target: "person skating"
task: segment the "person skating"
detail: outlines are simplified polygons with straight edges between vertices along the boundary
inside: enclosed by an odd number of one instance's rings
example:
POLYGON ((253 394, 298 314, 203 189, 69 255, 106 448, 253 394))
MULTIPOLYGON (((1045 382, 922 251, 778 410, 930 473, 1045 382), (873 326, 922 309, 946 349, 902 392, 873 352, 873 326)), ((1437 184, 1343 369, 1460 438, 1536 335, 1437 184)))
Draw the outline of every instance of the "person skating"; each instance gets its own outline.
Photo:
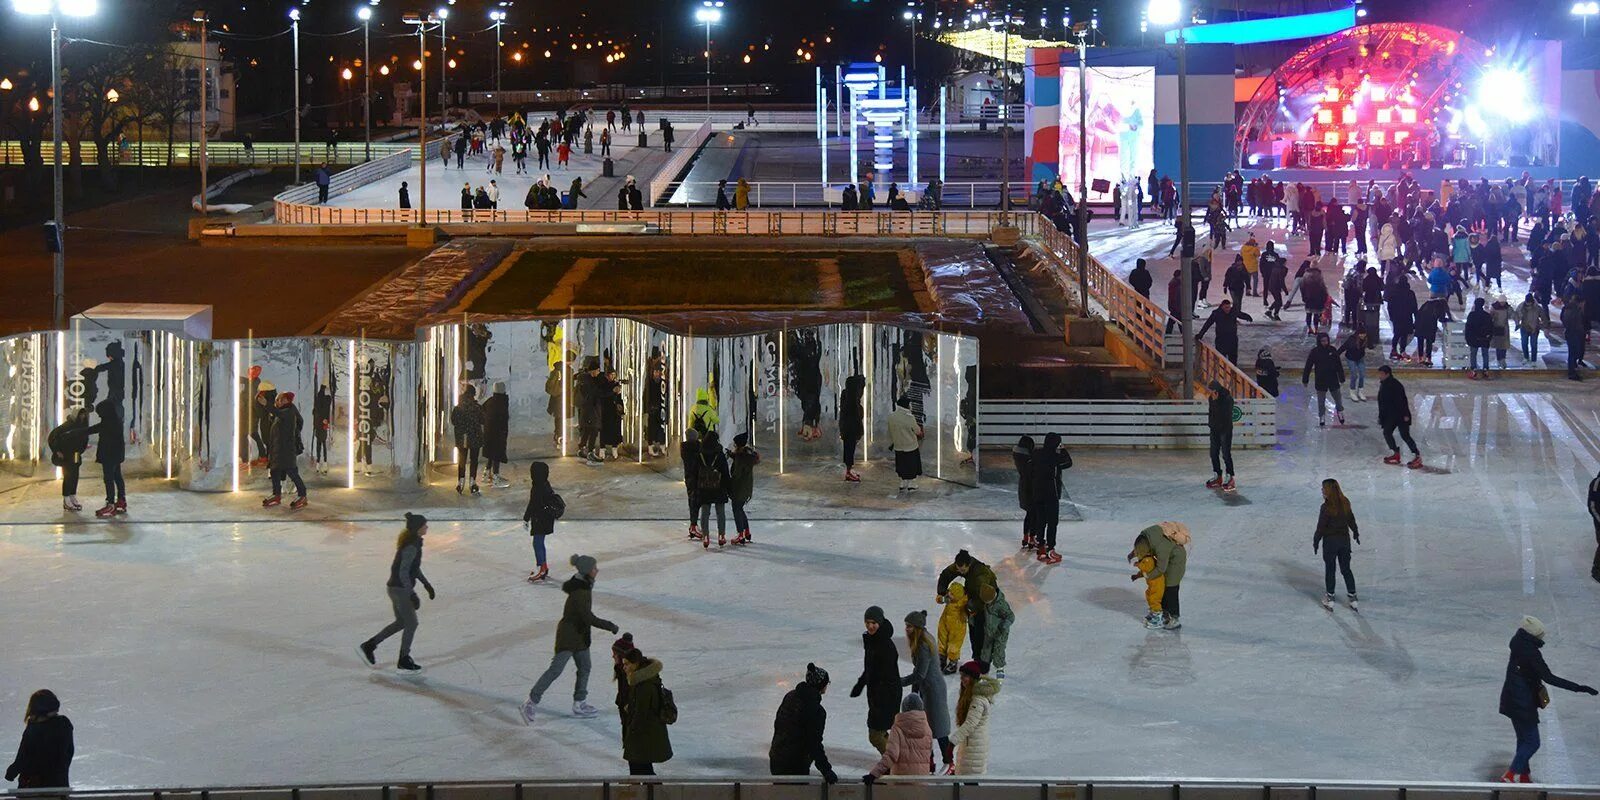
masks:
POLYGON ((1401 463, 1401 450, 1394 437, 1397 431, 1412 453, 1412 459, 1405 465, 1412 469, 1419 469, 1424 465, 1418 448, 1410 433, 1412 417, 1406 391, 1402 383, 1394 377, 1391 366, 1384 365, 1379 368, 1380 380, 1377 398, 1379 420, 1386 443, 1392 452, 1382 460, 1387 464, 1396 465, 1401 463))
POLYGON ((1152 578, 1159 577, 1164 580, 1164 588, 1161 600, 1161 618, 1153 621, 1147 619, 1146 628, 1181 629, 1181 609, 1180 598, 1181 582, 1186 571, 1187 555, 1187 545, 1191 538, 1190 530, 1181 523, 1168 521, 1155 524, 1143 529, 1136 538, 1134 549, 1138 552, 1140 539, 1155 561, 1155 569, 1147 575, 1152 578))
POLYGON ((947 771, 953 766, 954 748, 948 738, 952 728, 942 665, 937 664, 933 639, 927 628, 927 610, 919 610, 907 614, 904 619, 906 643, 913 662, 912 670, 902 678, 902 685, 924 700, 928 726, 933 740, 939 743, 942 761, 947 771))
POLYGON ((1232 363, 1237 365, 1238 357, 1238 320, 1254 321, 1253 317, 1239 309, 1231 299, 1223 299, 1217 308, 1212 311, 1195 337, 1197 342, 1203 340, 1205 333, 1215 325, 1216 329, 1215 346, 1219 352, 1232 363))
POLYGON ((697 389, 695 403, 691 406, 689 415, 690 427, 703 435, 709 432, 717 431, 720 423, 720 417, 707 389, 697 389))
POLYGON ((1540 747, 1539 728, 1540 719, 1539 710, 1550 702, 1546 685, 1593 696, 1600 694, 1595 688, 1562 678, 1552 673, 1540 652, 1545 643, 1546 629, 1541 621, 1531 616, 1525 616, 1509 644, 1510 653, 1499 701, 1499 713, 1511 720, 1516 736, 1515 754, 1509 767, 1499 780, 1506 783, 1532 783, 1530 760, 1540 747))
POLYGON ((1313 539, 1313 553, 1317 554, 1319 546, 1325 563, 1325 594, 1321 604, 1327 609, 1333 609, 1336 567, 1343 578, 1349 604, 1353 611, 1359 608, 1353 572, 1350 566, 1352 543, 1360 544, 1360 535, 1351 504, 1336 480, 1331 478, 1323 480, 1321 489, 1323 499, 1313 539))
POLYGON ((106 492, 106 504, 95 512, 96 518, 108 518, 118 514, 125 514, 127 509, 126 488, 122 470, 126 450, 118 404, 108 397, 99 401, 94 408, 99 419, 89 431, 96 437, 96 462, 101 465, 106 492))
POLYGON ((1034 549, 1037 535, 1037 527, 1031 500, 1031 466, 1035 448, 1034 440, 1029 436, 1021 435, 1012 452, 1014 466, 1017 472, 1017 495, 1019 508, 1024 513, 1023 524, 1022 549, 1034 549))
POLYGON ((918 423, 911 409, 911 399, 903 394, 896 402, 895 408, 888 420, 888 430, 895 459, 896 473, 900 480, 899 493, 916 491, 913 481, 923 473, 920 446, 924 433, 922 425, 918 423))
POLYGON ((623 756, 629 767, 630 775, 655 775, 654 764, 668 762, 673 756, 668 729, 678 719, 678 711, 671 693, 664 687, 661 679, 662 661, 648 658, 637 648, 623 656, 623 664, 629 689, 627 722, 623 738, 623 756))
POLYGON ((955 711, 956 727, 951 736, 951 741, 957 746, 955 775, 978 775, 986 772, 989 749, 989 727, 994 704, 1001 687, 1000 680, 983 674, 983 666, 976 660, 967 662, 960 667, 961 683, 955 711))
POLYGON ((282 483, 287 476, 296 490, 296 499, 290 503, 290 508, 297 510, 307 506, 307 489, 299 473, 298 457, 303 450, 303 417, 293 403, 295 395, 291 392, 282 392, 275 398, 275 408, 271 417, 268 440, 269 472, 273 493, 261 503, 265 507, 278 506, 281 502, 282 483))
POLYGON ((616 684, 615 704, 618 710, 622 736, 626 738, 629 725, 630 688, 626 669, 624 665, 624 657, 636 648, 632 633, 625 632, 613 642, 611 650, 613 663, 613 679, 616 684))
POLYGON ((881 607, 871 605, 864 614, 865 631, 862 635, 864 656, 862 672, 850 694, 853 699, 866 692, 868 705, 867 724, 869 741, 880 754, 886 749, 888 731, 892 725, 902 698, 901 676, 899 672, 898 651, 893 639, 893 626, 885 617, 881 607))
POLYGON ((1049 564, 1058 564, 1063 559, 1056 550, 1057 531, 1059 526, 1060 500, 1063 489, 1062 472, 1072 466, 1072 459, 1057 433, 1051 432, 1046 435, 1041 446, 1031 457, 1029 469, 1029 499, 1035 537, 1035 553, 1038 561, 1049 564))
POLYGON ((1470 359, 1468 377, 1472 379, 1486 379, 1490 378, 1489 365, 1489 351, 1494 329, 1493 318, 1487 308, 1485 298, 1479 297, 1474 300, 1473 310, 1468 313, 1463 332, 1463 337, 1469 347, 1470 359))
POLYGON ((936 584, 936 601, 941 604, 948 602, 959 603, 952 591, 952 582, 958 577, 963 579, 965 594, 965 607, 972 653, 981 651, 984 628, 980 619, 984 611, 981 596, 982 586, 986 584, 998 586, 994 572, 989 565, 971 556, 967 550, 961 549, 956 555, 952 563, 942 570, 936 584))
POLYGON ((1135 540, 1133 548, 1126 558, 1137 570, 1129 577, 1131 581, 1146 580, 1145 596, 1148 612, 1144 619, 1146 629, 1155 629, 1161 627, 1164 620, 1162 601, 1165 590, 1165 576, 1156 573, 1156 560, 1147 539, 1140 537, 1135 540))
POLYGON ((1149 298, 1154 279, 1147 267, 1147 260, 1139 257, 1134 268, 1130 273, 1128 279, 1130 285, 1143 297, 1149 298))
POLYGON ((1271 396, 1275 398, 1279 396, 1279 379, 1281 372, 1269 348, 1262 347, 1259 351, 1254 367, 1255 379, 1258 385, 1271 396))
POLYGON ((476 398, 476 388, 469 384, 462 388, 458 403, 451 409, 450 418, 454 433, 454 445, 456 449, 458 479, 456 490, 458 494, 463 493, 470 468, 470 490, 473 495, 480 494, 477 478, 479 460, 484 440, 484 413, 476 398))
POLYGON ((1348 366, 1349 384, 1352 400, 1364 403, 1366 399, 1362 394, 1365 384, 1365 361, 1369 342, 1367 330, 1362 327, 1350 335, 1340 347, 1339 351, 1348 366))
POLYGON ((726 452, 722 449, 717 432, 713 430, 705 433, 700 441, 696 464, 694 469, 696 502, 699 508, 699 529, 702 533, 701 540, 705 548, 709 548, 710 529, 709 524, 711 509, 715 506, 719 547, 725 546, 726 509, 729 498, 730 468, 726 452))
POLYGON ((1592 480, 1589 486, 1587 500, 1587 507, 1594 525, 1597 547, 1591 571, 1591 578, 1600 583, 1600 473, 1597 473, 1596 478, 1592 480))
POLYGON ((652 457, 665 456, 666 450, 667 413, 666 400, 667 394, 664 367, 659 363, 653 363, 649 369, 649 378, 644 388, 645 432, 647 454, 652 457))
POLYGON ((864 783, 871 784, 884 775, 928 775, 931 762, 934 739, 924 702, 919 695, 914 692, 905 696, 888 734, 885 747, 879 760, 862 778, 864 783))
POLYGON ((541 460, 530 463, 531 484, 529 498, 523 517, 524 525, 531 535, 537 567, 528 575, 528 582, 543 581, 549 574, 546 556, 545 537, 553 534, 555 522, 565 514, 565 503, 561 496, 555 492, 549 480, 549 465, 541 460))
POLYGON ((626 416, 626 405, 622 390, 624 385, 617 379, 617 374, 614 371, 607 373, 602 384, 603 394, 601 409, 601 425, 600 448, 603 459, 608 455, 611 461, 620 458, 620 447, 624 440, 623 427, 626 416))
POLYGON ((986 584, 980 588, 980 596, 984 603, 985 610, 982 622, 985 626, 984 644, 983 651, 974 654, 976 659, 987 666, 999 679, 1005 679, 1006 653, 1010 630, 1015 620, 1015 616, 1004 594, 996 586, 986 584))
POLYGON ((1329 335, 1320 332, 1317 336, 1317 345, 1308 354, 1302 377, 1302 385, 1309 385, 1314 373, 1316 380, 1317 407, 1320 427, 1326 427, 1326 398, 1331 394, 1334 403, 1336 423, 1344 425, 1342 396, 1339 391, 1344 379, 1343 368, 1338 351, 1329 344, 1329 335))
POLYGON ((604 378, 601 374, 601 364, 598 356, 587 356, 583 363, 583 369, 576 381, 576 401, 579 432, 578 453, 590 466, 597 466, 603 463, 599 453, 599 438, 602 422, 603 406, 607 393, 604 387, 604 378))
POLYGON ((959 665, 964 641, 967 637, 968 618, 964 580, 949 584, 942 598, 944 608, 940 615, 938 627, 938 648, 941 670, 946 676, 955 674, 959 665))
POLYGON ((410 651, 419 622, 417 612, 421 605, 414 589, 416 583, 422 583, 430 601, 436 598, 436 591, 421 570, 424 538, 427 532, 427 519, 420 514, 406 513, 404 529, 397 540, 395 553, 388 574, 386 589, 395 619, 377 634, 359 645, 358 650, 364 662, 371 667, 376 665, 375 653, 377 646, 396 633, 402 633, 397 669, 404 674, 418 674, 423 669, 412 660, 410 651))
POLYGON ((1576 381, 1584 380, 1579 370, 1582 366, 1588 332, 1588 319, 1582 295, 1571 293, 1565 300, 1559 316, 1566 341, 1568 379, 1576 381))
POLYGON ((88 412, 80 407, 69 411, 66 419, 62 424, 51 430, 47 436, 47 444, 51 451, 51 463, 61 469, 63 478, 61 492, 64 510, 76 512, 83 509, 76 496, 81 470, 83 456, 87 449, 91 432, 88 412))
POLYGON ((1236 487, 1232 450, 1234 397, 1218 380, 1212 380, 1208 387, 1208 417, 1209 451, 1214 477, 1206 482, 1206 488, 1219 489, 1225 492, 1234 492, 1236 487))
POLYGON ((5 780, 16 781, 18 790, 70 787, 70 766, 75 753, 73 727, 70 719, 60 713, 60 702, 56 695, 47 688, 32 692, 26 707, 24 719, 25 727, 14 759, 5 772, 5 780))
POLYGON ((822 703, 822 695, 826 693, 830 680, 827 671, 808 662, 804 680, 784 695, 774 718, 773 735, 769 749, 769 769, 773 776, 808 776, 813 765, 828 784, 837 783, 838 778, 827 756, 824 741, 827 713, 822 703))
POLYGON ((577 665, 572 710, 573 715, 580 718, 593 718, 599 711, 586 702, 588 681, 591 668, 590 652, 592 627, 616 634, 619 630, 617 625, 594 614, 592 592, 598 573, 598 563, 592 556, 574 554, 568 561, 577 571, 561 586, 567 596, 555 639, 555 653, 549 665, 529 692, 529 699, 521 706, 520 713, 525 724, 531 724, 543 695, 562 673, 569 661, 577 665))
POLYGON ((685 438, 680 444, 680 458, 687 498, 689 513, 689 540, 699 540, 704 536, 699 525, 699 506, 697 486, 699 464, 702 445, 699 434, 695 429, 691 428, 685 432, 685 438))
POLYGON ((858 374, 846 378, 840 397, 838 412, 838 423, 844 469, 844 480, 848 482, 860 482, 860 477, 853 469, 858 453, 858 446, 864 434, 864 412, 862 400, 865 386, 865 377, 858 374))
POLYGON ((734 438, 734 447, 727 452, 730 469, 729 498, 732 508, 736 531, 735 544, 746 545, 752 542, 749 520, 745 508, 753 497, 754 469, 760 462, 762 454, 749 444, 749 433, 739 433, 734 438))

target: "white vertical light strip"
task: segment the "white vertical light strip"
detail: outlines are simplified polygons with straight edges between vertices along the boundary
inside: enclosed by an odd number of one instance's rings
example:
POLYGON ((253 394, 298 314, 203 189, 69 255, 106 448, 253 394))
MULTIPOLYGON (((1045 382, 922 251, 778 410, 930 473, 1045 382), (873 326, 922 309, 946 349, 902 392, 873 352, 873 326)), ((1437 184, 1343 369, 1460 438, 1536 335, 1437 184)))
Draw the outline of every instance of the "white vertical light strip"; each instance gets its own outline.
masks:
POLYGON ((786 357, 787 329, 786 324, 780 333, 778 361, 779 394, 779 474, 784 474, 786 466, 786 443, 788 431, 786 425, 787 385, 787 362, 786 357))
POLYGON ((356 468, 356 420, 358 415, 359 391, 359 381, 356 374, 357 362, 357 340, 353 339, 349 341, 347 360, 347 382, 349 386, 349 400, 347 406, 347 488, 355 488, 356 468))
MULTIPOLYGON (((462 326, 456 325, 451 327, 451 343, 452 351, 450 363, 451 373, 449 377, 451 388, 450 411, 459 403, 461 390, 461 344, 462 326)), ((451 461, 453 465, 459 462, 460 454, 452 438, 451 455, 451 461)), ((448 416, 449 410, 444 413, 448 416)))
POLYGON ((41 444, 44 438, 41 430, 45 416, 41 407, 43 377, 46 372, 41 362, 44 354, 43 335, 30 336, 31 362, 34 366, 32 393, 32 401, 33 417, 31 423, 33 434, 31 449, 33 460, 37 462, 42 454, 41 444))
POLYGON ((240 342, 235 340, 232 347, 231 393, 233 400, 232 428, 233 432, 230 459, 232 466, 232 491, 239 491, 239 480, 241 439, 240 414, 240 396, 243 389, 240 370, 241 352, 240 342))
POLYGON ((936 392, 936 405, 935 434, 933 440, 936 446, 936 478, 942 479, 942 424, 943 418, 942 413, 944 393, 942 383, 942 375, 944 340, 943 335, 936 333, 936 349, 934 371, 934 375, 931 388, 936 392))
POLYGON ((865 392, 863 412, 863 421, 862 462, 867 463, 874 429, 874 411, 873 398, 875 362, 875 351, 873 350, 870 324, 864 322, 862 330, 863 368, 865 380, 865 392))
MULTIPOLYGON (((66 392, 65 379, 65 363, 66 339, 64 331, 57 332, 54 391, 56 417, 55 425, 65 424, 65 396, 66 392)), ((64 478, 61 468, 57 467, 54 471, 57 479, 64 478)))
POLYGON ((162 399, 163 415, 163 435, 165 447, 166 476, 169 481, 173 478, 173 440, 172 431, 174 426, 173 405, 176 375, 173 362, 176 350, 176 335, 168 334, 163 338, 165 342, 163 364, 164 374, 164 391, 162 399))
POLYGON ((569 426, 568 421, 568 399, 570 395, 569 380, 573 366, 570 362, 570 346, 568 340, 570 333, 571 310, 568 319, 560 322, 561 344, 560 363, 562 368, 561 381, 560 415, 561 428, 559 432, 560 454, 564 458, 568 453, 569 426))

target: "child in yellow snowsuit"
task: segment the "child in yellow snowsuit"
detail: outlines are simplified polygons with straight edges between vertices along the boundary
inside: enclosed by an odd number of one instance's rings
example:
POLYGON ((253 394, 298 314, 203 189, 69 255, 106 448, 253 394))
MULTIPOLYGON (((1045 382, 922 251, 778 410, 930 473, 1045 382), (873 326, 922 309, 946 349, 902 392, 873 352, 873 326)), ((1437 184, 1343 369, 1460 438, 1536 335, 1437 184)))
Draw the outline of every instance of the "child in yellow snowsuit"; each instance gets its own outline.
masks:
POLYGON ((1128 558, 1139 571, 1131 576, 1131 580, 1137 581, 1142 577, 1146 582, 1145 598, 1150 612, 1146 618, 1147 624, 1151 619, 1162 619, 1162 602, 1165 591, 1165 575, 1150 576, 1156 570, 1156 560, 1144 540, 1140 539, 1136 542, 1134 550, 1129 553, 1128 558))
POLYGON ((950 583, 938 625, 938 648, 942 671, 946 674, 955 674, 960 663, 963 642, 966 638, 968 621, 966 597, 963 583, 950 583))

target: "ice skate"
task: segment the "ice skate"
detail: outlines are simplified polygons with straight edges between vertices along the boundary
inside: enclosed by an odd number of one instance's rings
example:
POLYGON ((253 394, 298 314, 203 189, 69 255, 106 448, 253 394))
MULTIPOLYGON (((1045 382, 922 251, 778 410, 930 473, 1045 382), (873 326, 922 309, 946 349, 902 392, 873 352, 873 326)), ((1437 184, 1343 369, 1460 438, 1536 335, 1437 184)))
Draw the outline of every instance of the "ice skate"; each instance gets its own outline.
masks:
POLYGON ((509 488, 511 484, 508 480, 497 474, 492 479, 493 486, 496 488, 509 488))
POLYGON ((1394 453, 1383 458, 1383 463, 1390 465, 1401 465, 1401 457, 1399 453, 1394 453))
POLYGON ((531 572, 528 577, 528 582, 537 582, 545 580, 548 576, 548 566, 544 564, 539 564, 537 569, 531 572))
POLYGON ((575 701, 572 707, 572 712, 575 717, 582 718, 590 718, 595 717, 598 713, 598 709, 590 705, 585 701, 575 701))
POLYGON ((475 496, 481 495, 480 486, 474 481, 470 486, 470 493, 475 496))
POLYGON ((1236 485, 1234 477, 1235 476, 1229 475, 1221 488, 1224 493, 1232 493, 1236 492, 1236 485))
POLYGON ((281 495, 275 494, 264 499, 261 504, 264 508, 279 506, 281 503, 281 495))
POLYGON ((698 540, 702 537, 697 525, 691 523, 689 530, 688 537, 691 540, 698 540))
POLYGON ((119 515, 127 513, 127 504, 126 500, 117 500, 114 505, 114 513, 119 515))
POLYGON ((1158 630, 1162 628, 1164 621, 1163 614, 1159 612, 1151 612, 1144 617, 1144 628, 1151 630, 1158 630))
POLYGON ((1352 611, 1359 611, 1359 603, 1358 598, 1354 595, 1347 595, 1347 600, 1352 611))
POLYGON ((1419 469, 1423 467, 1423 462, 1420 455, 1412 457, 1414 458, 1405 465, 1411 469, 1419 469))
POLYGON ((64 498, 62 503, 63 510, 70 511, 74 511, 72 504, 68 498, 64 498))
POLYGON ((520 716, 525 725, 531 725, 536 715, 537 705, 534 701, 528 700, 521 705, 519 711, 520 716))
POLYGON ((308 502, 307 498, 304 496, 298 496, 290 505, 290 510, 297 510, 302 509, 307 506, 308 502))
POLYGON ((358 653, 366 664, 370 667, 376 667, 375 654, 375 646, 368 642, 364 642, 358 645, 358 653))
POLYGON ((67 499, 70 509, 75 512, 83 510, 83 507, 75 495, 68 498, 67 499))
POLYGON ((465 485, 464 481, 458 480, 455 489, 458 495, 464 494, 465 485))
POLYGON ((114 504, 108 502, 107 504, 95 512, 95 516, 98 518, 108 518, 113 516, 116 512, 114 504))
POLYGON ((1034 540, 1032 536, 1025 534, 1022 539, 1021 548, 1025 550, 1034 549, 1034 540))
POLYGON ((1336 411, 1335 416, 1336 424, 1343 427, 1346 423, 1344 416, 1341 409, 1341 411, 1336 411))
POLYGON ((1045 563, 1054 565, 1061 563, 1062 557, 1059 553, 1052 549, 1046 549, 1041 560, 1045 563))
POLYGON ((418 665, 408 656, 400 659, 397 663, 396 668, 399 673, 405 675, 418 675, 422 672, 422 668, 418 665))
POLYGON ((1163 627, 1166 630, 1176 630, 1181 628, 1181 622, 1179 618, 1175 616, 1168 616, 1164 622, 1163 627))
POLYGON ((724 535, 719 532, 718 539, 718 545, 719 549, 725 547, 727 543, 724 535))
POLYGON ((708 532, 703 534, 700 538, 701 544, 702 542, 703 549, 708 550, 710 545, 710 537, 708 532))
POLYGON ((1332 594, 1325 594, 1321 602, 1322 607, 1327 610, 1332 610, 1334 606, 1334 598, 1332 594))
POLYGON ((1210 489, 1218 489, 1222 487, 1224 483, 1222 477, 1219 475, 1209 480, 1205 483, 1205 487, 1210 489))

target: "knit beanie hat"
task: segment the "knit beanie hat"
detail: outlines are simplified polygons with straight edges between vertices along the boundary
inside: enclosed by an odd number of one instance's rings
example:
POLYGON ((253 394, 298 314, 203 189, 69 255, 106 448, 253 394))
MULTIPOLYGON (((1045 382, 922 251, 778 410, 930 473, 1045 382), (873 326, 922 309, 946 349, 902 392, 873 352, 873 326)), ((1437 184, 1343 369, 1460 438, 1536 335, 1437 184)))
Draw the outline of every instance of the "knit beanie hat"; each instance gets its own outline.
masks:
POLYGON ((924 711, 925 707, 922 699, 919 694, 912 692, 905 697, 900 708, 901 712, 920 711, 924 711))
POLYGON ((597 561, 594 557, 587 555, 575 555, 569 559, 569 563, 576 568, 579 574, 587 575, 592 571, 597 568, 597 561))
POLYGON ((292 403, 295 398, 295 394, 292 392, 286 392, 288 391, 280 393, 279 397, 286 402, 292 403))
POLYGON ((871 606, 864 612, 864 620, 874 621, 880 624, 886 623, 886 618, 882 609, 878 606, 871 606))
POLYGON ((629 651, 635 649, 634 640, 631 632, 626 632, 612 644, 612 653, 620 655, 625 654, 629 651))
POLYGON ((808 663, 806 671, 805 683, 819 690, 821 690, 829 684, 830 680, 828 673, 824 669, 819 667, 813 663, 808 663))
POLYGON ((1544 624, 1538 619, 1532 616, 1524 616, 1520 625, 1520 629, 1528 633, 1541 641, 1545 640, 1546 630, 1544 624))
POLYGON ((411 533, 415 533, 427 524, 427 519, 422 515, 407 512, 405 515, 405 527, 407 532, 411 533))
POLYGON ((927 623, 927 610, 920 610, 908 613, 904 619, 906 625, 919 628, 926 629, 927 623))
POLYGON ((986 670, 985 665, 977 660, 970 660, 961 665, 959 672, 975 679, 981 677, 986 670))

